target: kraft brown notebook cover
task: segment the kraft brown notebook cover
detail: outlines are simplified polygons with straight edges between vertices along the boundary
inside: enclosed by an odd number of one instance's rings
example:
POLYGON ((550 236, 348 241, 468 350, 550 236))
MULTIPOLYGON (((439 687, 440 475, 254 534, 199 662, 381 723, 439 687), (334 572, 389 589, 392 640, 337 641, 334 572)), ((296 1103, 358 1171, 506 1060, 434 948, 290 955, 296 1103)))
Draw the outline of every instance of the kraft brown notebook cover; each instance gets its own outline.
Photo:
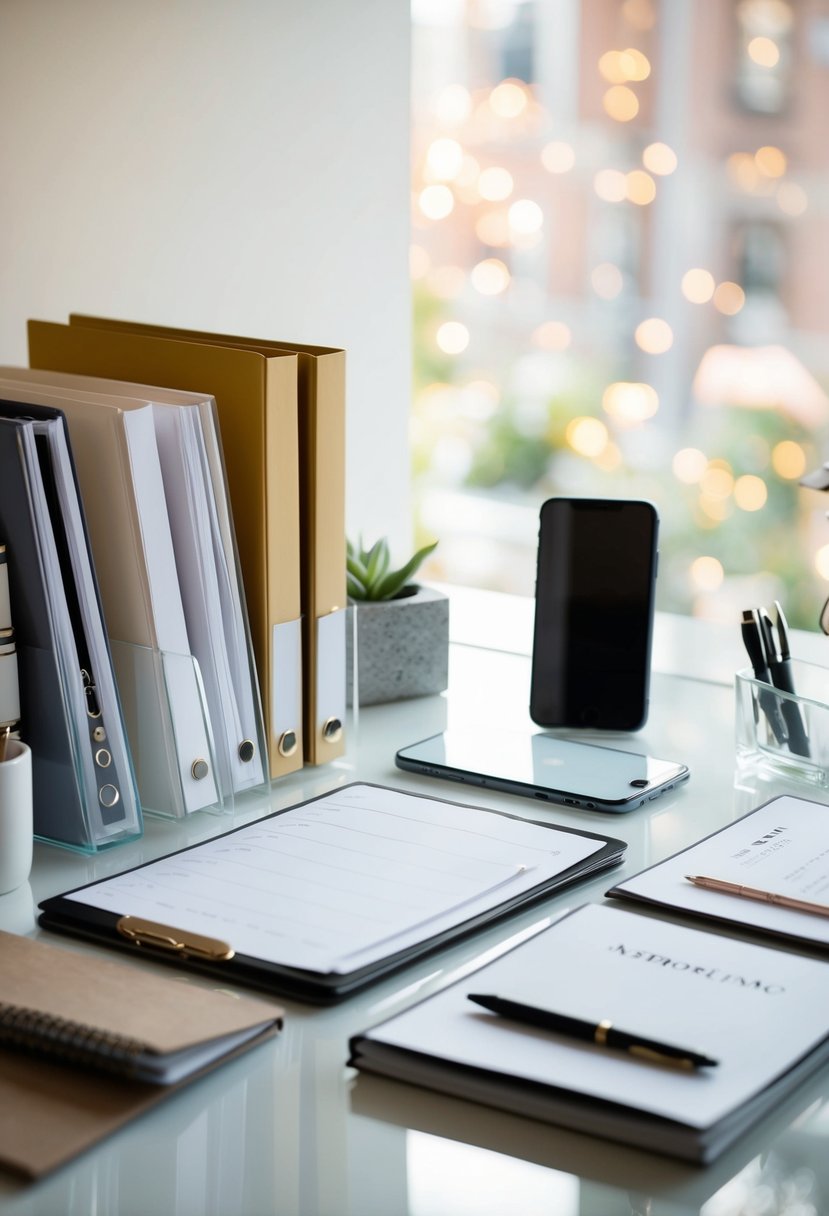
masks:
POLYGON ((302 766, 302 735, 297 398, 297 354, 283 350, 265 356, 258 351, 137 332, 32 321, 28 326, 30 363, 33 368, 107 377, 211 394, 216 400, 254 652, 262 694, 271 776, 281 776, 302 766))
POLYGON ((268 359, 290 354, 298 359, 298 421, 300 525, 300 574, 303 639, 303 718, 305 762, 312 764, 326 763, 345 752, 344 727, 346 694, 345 619, 346 595, 345 506, 345 351, 339 348, 283 342, 173 328, 71 314, 70 327, 83 327, 248 350, 268 359))
POLYGON ((39 940, 0 932, 0 1165, 33 1178, 60 1166, 185 1084, 219 1064, 273 1036, 281 1025, 282 1009, 266 1001, 198 987, 81 953, 53 947, 39 940), (136 1059, 161 1062, 190 1048, 193 1069, 175 1084, 157 1084, 131 1078, 136 1059))

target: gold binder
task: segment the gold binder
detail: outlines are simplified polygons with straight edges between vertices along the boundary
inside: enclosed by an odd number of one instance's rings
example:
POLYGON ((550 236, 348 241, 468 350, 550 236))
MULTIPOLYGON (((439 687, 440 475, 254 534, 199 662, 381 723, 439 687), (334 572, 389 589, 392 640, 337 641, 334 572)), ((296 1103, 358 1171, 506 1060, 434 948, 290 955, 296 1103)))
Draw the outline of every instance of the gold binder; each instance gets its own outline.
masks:
POLYGON ((271 775, 276 778, 301 767, 302 757, 297 390, 298 356, 290 351, 273 351, 266 356, 258 351, 188 340, 171 331, 159 338, 149 328, 75 318, 70 326, 33 321, 28 324, 31 367, 130 380, 212 394, 216 399, 252 638, 263 697, 271 775))
POLYGON ((99 328, 256 353, 265 360, 294 355, 298 362, 298 407, 301 605, 303 628, 303 701, 304 757, 308 764, 323 764, 344 753, 346 560, 345 535, 345 352, 338 348, 264 340, 102 319, 72 314, 69 327, 99 328))

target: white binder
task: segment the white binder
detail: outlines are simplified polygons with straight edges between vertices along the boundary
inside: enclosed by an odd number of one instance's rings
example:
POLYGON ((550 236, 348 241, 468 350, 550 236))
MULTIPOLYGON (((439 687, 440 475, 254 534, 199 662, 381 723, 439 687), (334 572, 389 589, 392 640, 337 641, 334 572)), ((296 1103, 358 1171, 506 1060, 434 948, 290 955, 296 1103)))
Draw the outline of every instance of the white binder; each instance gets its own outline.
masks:
POLYGON ((207 395, 101 378, 22 368, 0 368, 0 375, 32 386, 41 385, 59 395, 132 410, 151 404, 188 635, 203 681, 221 793, 225 798, 266 785, 264 729, 229 501, 214 400, 207 395))
POLYGON ((152 407, 126 410, 19 381, 0 370, 0 384, 8 397, 62 409, 66 417, 81 490, 117 677, 144 809, 179 815, 217 805, 221 800, 203 688, 191 653, 164 489, 152 407))

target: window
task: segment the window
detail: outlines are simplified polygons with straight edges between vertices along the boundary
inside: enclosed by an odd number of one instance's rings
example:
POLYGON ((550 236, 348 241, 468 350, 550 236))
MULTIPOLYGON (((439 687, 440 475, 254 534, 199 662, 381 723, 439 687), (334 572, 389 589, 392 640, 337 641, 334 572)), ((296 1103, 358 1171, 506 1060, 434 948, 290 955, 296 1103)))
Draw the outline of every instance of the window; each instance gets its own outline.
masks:
POLYGON ((793 22, 792 5, 786 0, 739 0, 736 4, 736 19, 738 31, 735 88, 737 102, 748 111, 760 114, 777 114, 785 111, 790 99, 792 54, 791 41, 793 22))
POLYGON ((532 594, 539 506, 555 493, 648 498, 656 503, 663 523, 659 602, 664 609, 735 619, 743 606, 779 597, 792 623, 814 628, 829 578, 829 498, 798 486, 798 477, 829 458, 829 295, 829 214, 821 200, 825 172, 826 19, 818 0, 796 6, 781 0, 713 0, 704 4, 624 0, 414 0, 413 229, 411 264, 415 306, 415 386, 412 425, 417 517, 422 533, 441 538, 432 574, 450 581, 532 594))

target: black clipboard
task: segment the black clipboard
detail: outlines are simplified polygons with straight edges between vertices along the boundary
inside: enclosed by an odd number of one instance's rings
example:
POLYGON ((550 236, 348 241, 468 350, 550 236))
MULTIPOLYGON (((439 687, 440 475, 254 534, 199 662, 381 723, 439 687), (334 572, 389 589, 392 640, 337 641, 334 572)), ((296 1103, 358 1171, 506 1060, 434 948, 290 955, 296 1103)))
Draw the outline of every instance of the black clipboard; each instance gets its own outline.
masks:
POLYGON ((109 881, 108 877, 41 902, 39 922, 42 927, 130 951, 140 950, 145 956, 274 993, 317 1003, 328 1003, 344 998, 422 956, 561 889, 622 861, 627 845, 623 841, 579 829, 543 823, 506 812, 478 807, 411 791, 392 790, 377 783, 353 782, 197 844, 135 867, 132 874, 225 838, 259 828, 263 822, 298 810, 355 786, 384 790, 454 807, 462 807, 598 841, 602 846, 590 856, 530 890, 505 899, 482 914, 470 916, 412 946, 391 951, 382 958, 344 973, 309 971, 234 952, 232 944, 212 937, 207 923, 204 936, 179 931, 175 927, 149 922, 130 925, 122 922, 136 919, 66 898, 109 881), (143 934, 142 925, 151 926, 143 934))

